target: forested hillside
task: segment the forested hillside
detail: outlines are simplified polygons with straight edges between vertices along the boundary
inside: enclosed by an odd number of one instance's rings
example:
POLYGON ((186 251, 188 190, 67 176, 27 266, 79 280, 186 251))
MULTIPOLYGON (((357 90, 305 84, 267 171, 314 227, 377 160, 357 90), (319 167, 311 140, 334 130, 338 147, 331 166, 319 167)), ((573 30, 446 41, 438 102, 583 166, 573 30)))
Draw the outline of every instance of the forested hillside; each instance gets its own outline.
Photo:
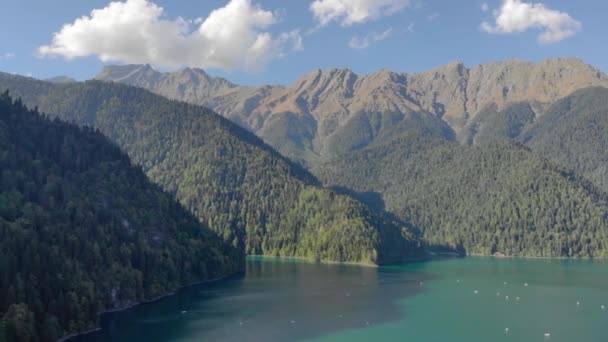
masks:
POLYGON ((418 242, 412 239, 410 232, 399 224, 378 216, 351 198, 320 188, 314 176, 278 154, 253 134, 204 108, 166 99, 144 90, 123 85, 99 82, 73 83, 56 85, 16 76, 0 74, 0 88, 8 88, 27 103, 72 122, 96 127, 114 141, 140 165, 152 180, 177 197, 183 205, 222 236, 225 241, 249 254, 304 256, 323 260, 380 263, 401 259, 418 253, 418 242))
POLYGON ((608 193, 608 88, 589 88, 578 92, 552 105, 536 124, 519 137, 524 142, 538 154, 546 157, 588 179, 608 193))
POLYGON ((483 145, 498 138, 508 137, 526 144, 538 155, 549 159, 561 166, 574 172, 578 175, 586 178, 604 190, 608 192, 608 89, 603 87, 593 87, 580 90, 567 97, 549 105, 540 106, 526 102, 513 104, 498 112, 495 107, 488 108, 475 119, 475 123, 471 127, 469 142, 479 145, 483 145))
POLYGON ((428 135, 412 133, 376 146, 344 156, 322 166, 316 173, 328 184, 347 187, 361 193, 375 193, 384 201, 387 209, 421 229, 423 238, 433 245, 464 251, 471 254, 500 254, 525 256, 608 256, 608 207, 605 194, 588 182, 580 179, 537 157, 527 148, 510 141, 497 140, 480 147, 467 146, 428 135))
POLYGON ((81 128, 55 120, 51 121, 24 107, 21 101, 13 102, 6 92, 0 98, 0 341, 53 341, 62 336, 96 327, 98 313, 103 310, 120 308, 168 294, 185 285, 225 276, 240 270, 244 267, 241 253, 224 244, 222 240, 156 185, 152 184, 140 169, 131 165, 130 159, 105 137, 89 128, 81 128))

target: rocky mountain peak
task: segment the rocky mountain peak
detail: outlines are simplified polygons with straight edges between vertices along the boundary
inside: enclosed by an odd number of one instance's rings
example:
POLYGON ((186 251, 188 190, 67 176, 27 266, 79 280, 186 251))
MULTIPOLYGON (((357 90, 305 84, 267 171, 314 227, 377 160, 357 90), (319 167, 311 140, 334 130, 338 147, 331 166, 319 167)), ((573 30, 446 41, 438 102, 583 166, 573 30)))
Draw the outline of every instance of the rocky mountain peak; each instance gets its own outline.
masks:
POLYGON ((306 75, 300 79, 293 85, 288 88, 298 92, 302 90, 309 90, 314 89, 316 90, 328 88, 338 89, 339 88, 352 88, 352 84, 359 77, 349 69, 341 69, 333 68, 331 69, 318 69, 306 75))
POLYGON ((131 64, 129 65, 113 65, 105 66, 102 70, 94 79, 98 80, 119 82, 128 84, 141 86, 141 84, 150 84, 157 80, 162 75, 148 64, 142 65, 131 64))
POLYGON ((477 66, 471 69, 468 83, 467 96, 467 107, 471 113, 476 113, 486 105, 494 103, 500 108, 509 103, 527 101, 531 101, 543 103, 550 103, 568 95, 581 88, 598 85, 608 86, 608 80, 602 72, 578 59, 572 58, 562 58, 545 60, 538 63, 527 62, 516 60, 490 63, 477 66))

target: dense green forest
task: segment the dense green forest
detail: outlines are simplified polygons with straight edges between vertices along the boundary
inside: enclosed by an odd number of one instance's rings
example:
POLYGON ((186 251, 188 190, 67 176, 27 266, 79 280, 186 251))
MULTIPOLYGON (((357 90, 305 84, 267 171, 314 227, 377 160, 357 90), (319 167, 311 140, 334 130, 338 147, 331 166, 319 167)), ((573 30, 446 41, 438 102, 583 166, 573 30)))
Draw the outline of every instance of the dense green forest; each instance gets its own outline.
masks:
POLYGON ((0 73, 0 88, 7 88, 30 104, 68 121, 97 128, 126 151, 135 163, 139 164, 152 180, 179 199, 181 203, 233 246, 249 254, 304 256, 321 260, 381 263, 403 259, 419 253, 418 243, 405 225, 379 216, 351 198, 320 188, 318 180, 307 171, 278 154, 253 134, 212 112, 202 107, 169 100, 138 88, 117 84, 97 82, 62 84, 58 85, 0 73))
POLYGON ((81 128, 55 120, 50 120, 27 108, 19 101, 13 102, 6 92, 0 99, 0 341, 53 341, 62 336, 96 327, 98 313, 104 310, 120 308, 168 294, 185 285, 225 276, 241 270, 244 265, 241 253, 229 246, 159 187, 149 181, 140 168, 132 166, 129 158, 104 136, 90 128, 81 128))
POLYGON ((587 178, 608 193, 608 89, 598 87, 579 91, 568 97, 553 104, 542 116, 535 125, 519 136, 519 140, 523 142, 539 155, 544 156, 586 178, 587 178))
MULTIPOLYGON (((360 194, 359 198, 372 206, 383 207, 421 230, 423 238, 430 244, 478 254, 500 253, 510 255, 537 256, 606 256, 608 248, 606 216, 608 211, 605 193, 608 189, 608 88, 595 87, 581 90, 553 104, 514 103, 499 111, 495 106, 489 106, 472 119, 464 141, 457 143, 441 122, 423 115, 413 116, 376 137, 371 145, 359 151, 339 154, 335 159, 315 168, 315 173, 328 184, 352 189, 360 194)), ((353 129, 349 133, 355 141, 363 129, 353 129)))
POLYGON ((472 253, 532 256, 604 256, 608 248, 606 195, 602 190, 605 165, 602 117, 606 90, 601 88, 583 90, 551 106, 529 103, 514 104, 501 111, 489 107, 471 122, 469 139, 462 145, 441 119, 426 113, 362 115, 335 140, 332 160, 312 167, 326 185, 335 187, 336 193, 319 188, 316 178, 297 165, 279 155, 252 134, 203 108, 165 99, 136 88, 106 83, 93 82, 56 85, 16 76, 1 74, 0 87, 10 88, 25 100, 67 120, 98 128, 124 149, 152 180, 174 195, 200 219, 221 235, 227 242, 249 254, 292 255, 339 261, 381 262, 416 255, 418 244, 411 231, 418 230, 429 244, 472 253), (352 195, 366 203, 367 207, 338 192, 352 195), (392 219, 376 214, 385 210, 396 216, 392 219), (559 135, 572 144, 558 145, 559 135), (563 125, 574 129, 554 133, 563 125), (516 140, 529 145, 538 154, 519 144, 516 140), (595 147, 584 149, 591 140, 595 147), (570 156, 562 161, 558 156, 570 156))
POLYGON ((316 173, 328 184, 343 186, 361 193, 377 193, 379 196, 367 196, 368 201, 383 202, 387 209, 420 229, 425 240, 431 245, 459 250, 467 253, 488 255, 496 253, 524 256, 608 256, 608 207, 605 194, 588 182, 580 179, 535 156, 528 148, 508 140, 496 140, 480 147, 464 145, 443 139, 431 134, 422 134, 413 132, 337 159, 319 168, 316 173))
POLYGON ((601 87, 593 87, 580 90, 567 97, 549 105, 541 105, 524 102, 510 105, 500 111, 493 107, 488 108, 477 116, 470 128, 469 143, 483 145, 496 139, 505 137, 514 139, 529 146, 537 155, 547 158, 560 165, 591 181, 605 191, 608 191, 608 89, 601 87))

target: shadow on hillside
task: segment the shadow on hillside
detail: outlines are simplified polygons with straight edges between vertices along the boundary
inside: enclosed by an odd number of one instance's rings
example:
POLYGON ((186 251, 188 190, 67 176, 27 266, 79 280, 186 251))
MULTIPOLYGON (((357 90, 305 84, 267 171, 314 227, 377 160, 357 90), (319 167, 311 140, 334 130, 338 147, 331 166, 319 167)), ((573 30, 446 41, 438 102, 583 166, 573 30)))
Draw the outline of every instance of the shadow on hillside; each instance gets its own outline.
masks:
MULTIPOLYGON (((348 188, 340 186, 335 186, 330 189, 338 193, 352 197, 367 205, 372 211, 386 219, 394 222, 401 226, 406 227, 418 237, 422 239, 422 233, 419 228, 395 215, 394 213, 387 211, 385 202, 382 196, 379 192, 358 192, 348 188)), ((466 251, 462 245, 456 246, 452 246, 444 244, 430 244, 425 242, 428 251, 431 257, 463 257, 467 255, 466 251)))
POLYGON ((406 227, 419 238, 421 235, 421 230, 410 223, 402 219, 393 213, 386 210, 386 205, 381 193, 377 192, 358 192, 348 188, 340 186, 335 186, 330 188, 337 193, 352 197, 363 203, 375 213, 386 219, 394 222, 401 226, 406 227))

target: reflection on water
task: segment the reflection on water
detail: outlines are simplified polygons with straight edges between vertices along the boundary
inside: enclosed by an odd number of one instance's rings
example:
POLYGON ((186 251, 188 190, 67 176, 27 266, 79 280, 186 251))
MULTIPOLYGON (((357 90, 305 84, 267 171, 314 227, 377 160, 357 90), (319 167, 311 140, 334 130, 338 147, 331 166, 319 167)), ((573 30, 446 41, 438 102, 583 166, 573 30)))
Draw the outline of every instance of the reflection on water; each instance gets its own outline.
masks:
POLYGON ((407 297, 416 295, 424 288, 420 283, 429 282, 436 277, 413 268, 406 271, 402 268, 390 269, 363 267, 351 265, 330 265, 302 262, 294 260, 255 259, 248 260, 246 274, 219 282, 185 289, 177 295, 124 312, 105 315, 102 320, 103 331, 82 337, 79 341, 278 341, 300 340, 317 337, 343 330, 367 327, 404 318, 407 313, 398 303, 407 297))

